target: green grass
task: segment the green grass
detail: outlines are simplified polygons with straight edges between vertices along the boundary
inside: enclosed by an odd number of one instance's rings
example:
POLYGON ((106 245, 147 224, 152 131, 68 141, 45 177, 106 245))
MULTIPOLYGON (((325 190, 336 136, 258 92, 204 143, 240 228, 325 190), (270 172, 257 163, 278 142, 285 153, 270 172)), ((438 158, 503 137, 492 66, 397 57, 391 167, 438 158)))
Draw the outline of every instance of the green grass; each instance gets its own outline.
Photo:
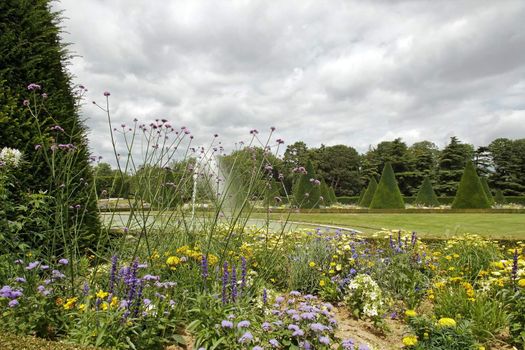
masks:
MULTIPOLYGON (((469 233, 474 233, 488 238, 516 240, 525 239, 525 214, 506 214, 470 213, 436 214, 427 213, 421 214, 373 214, 369 213, 357 214, 321 213, 295 213, 290 216, 289 220, 295 222, 330 225, 357 229, 367 234, 374 233, 382 229, 400 229, 418 232, 420 237, 429 238, 445 238, 455 235, 469 233)), ((271 220, 277 220, 286 219, 288 214, 271 214, 271 220)), ((265 218, 266 214, 257 213, 252 215, 253 218, 265 218)))

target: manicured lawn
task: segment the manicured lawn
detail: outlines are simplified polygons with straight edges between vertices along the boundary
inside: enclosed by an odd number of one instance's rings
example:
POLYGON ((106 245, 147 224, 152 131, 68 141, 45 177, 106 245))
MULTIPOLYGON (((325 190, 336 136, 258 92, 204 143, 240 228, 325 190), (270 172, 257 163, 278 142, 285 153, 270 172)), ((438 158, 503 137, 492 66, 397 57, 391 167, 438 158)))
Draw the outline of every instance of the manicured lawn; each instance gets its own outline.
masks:
MULTIPOLYGON (((420 214, 371 214, 367 213, 361 214, 317 213, 313 214, 301 213, 290 215, 289 220, 295 222, 332 225, 336 226, 352 228, 371 234, 383 228, 390 229, 401 229, 415 231, 422 237, 431 238, 446 238, 457 234, 474 233, 496 239, 511 239, 516 240, 525 239, 525 214, 488 214, 484 213, 432 214, 428 213, 420 214)), ((271 214, 271 220, 285 220, 288 214, 271 214)), ((264 218, 265 214, 253 214, 253 218, 264 218)))

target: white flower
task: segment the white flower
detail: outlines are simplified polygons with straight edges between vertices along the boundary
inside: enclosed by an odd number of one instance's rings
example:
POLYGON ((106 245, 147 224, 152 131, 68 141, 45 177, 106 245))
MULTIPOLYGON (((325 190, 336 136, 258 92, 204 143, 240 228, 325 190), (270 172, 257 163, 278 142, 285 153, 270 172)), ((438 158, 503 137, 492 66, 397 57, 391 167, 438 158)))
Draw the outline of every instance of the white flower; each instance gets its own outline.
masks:
POLYGON ((17 167, 19 164, 22 157, 22 153, 19 150, 6 147, 4 147, 0 152, 0 161, 4 162, 7 165, 13 167, 17 167))

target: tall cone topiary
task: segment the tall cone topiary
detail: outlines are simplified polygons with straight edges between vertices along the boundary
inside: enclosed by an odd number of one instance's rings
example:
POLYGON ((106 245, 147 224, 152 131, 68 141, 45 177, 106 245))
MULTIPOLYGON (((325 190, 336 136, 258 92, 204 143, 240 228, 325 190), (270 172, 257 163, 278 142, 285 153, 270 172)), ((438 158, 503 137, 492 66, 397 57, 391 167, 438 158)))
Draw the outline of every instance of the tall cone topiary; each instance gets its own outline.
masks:
POLYGON ((489 203, 491 206, 495 204, 494 198, 492 194, 486 178, 485 177, 481 177, 480 179, 485 193, 489 202, 489 203))
POLYGON ((434 191, 431 183, 429 178, 426 176, 420 188, 414 204, 424 206, 433 207, 441 205, 438 200, 437 196, 434 191))
POLYGON ((359 196, 356 203, 356 204, 360 205, 358 204, 361 203, 362 200, 366 191, 366 189, 362 189, 359 194, 359 196))
POLYGON ((335 193, 335 190, 330 185, 329 189, 330 197, 332 204, 334 204, 338 202, 337 197, 335 193))
POLYGON ((501 189, 498 189, 496 192, 495 198, 494 199, 496 204, 500 204, 499 205, 507 203, 506 202, 506 200, 501 189))
POLYGON ((384 167, 383 172, 370 206, 371 209, 404 209, 405 207, 403 199, 396 180, 395 175, 390 162, 387 162, 384 167))
POLYGON ((369 182, 368 186, 362 198, 358 204, 359 206, 364 207, 369 207, 371 203, 377 188, 377 182, 374 177, 372 177, 369 182))
POLYGON ((468 161, 465 168, 457 190, 455 198, 452 204, 452 209, 482 209, 491 207, 490 203, 486 195, 481 182, 477 174, 475 167, 471 161, 468 161))
POLYGON ((320 189, 320 194, 323 198, 320 203, 321 204, 325 206, 330 206, 332 203, 333 205, 329 187, 328 186, 324 180, 324 179, 321 180, 320 189))
POLYGON ((320 200, 320 183, 316 185, 315 182, 317 180, 314 168, 312 162, 308 161, 306 168, 306 173, 301 174, 294 191, 294 199, 297 206, 301 208, 311 209, 312 208, 318 208, 320 200))

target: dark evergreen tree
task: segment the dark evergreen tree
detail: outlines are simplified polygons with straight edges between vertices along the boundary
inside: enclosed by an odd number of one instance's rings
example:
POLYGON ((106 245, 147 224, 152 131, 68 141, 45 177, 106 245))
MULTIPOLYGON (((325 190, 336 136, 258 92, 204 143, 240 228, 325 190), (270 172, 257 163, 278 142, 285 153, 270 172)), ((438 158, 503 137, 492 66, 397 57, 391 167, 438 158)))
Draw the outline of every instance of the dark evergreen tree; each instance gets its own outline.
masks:
POLYGON ((489 177, 489 183, 493 188, 502 190, 504 195, 516 196, 525 195, 525 170, 525 139, 512 140, 504 138, 498 138, 490 143, 488 147, 493 161, 494 172, 489 177))
POLYGON ((324 180, 324 179, 321 180, 320 189, 320 194, 322 198, 320 204, 326 206, 330 206, 332 203, 333 205, 329 187, 328 186, 324 180))
POLYGON ((440 205, 437 197, 432 187, 431 180, 426 176, 421 186, 415 201, 414 204, 424 206, 432 207, 436 207, 440 205))
POLYGON ((369 182, 368 186, 361 200, 358 205, 362 207, 369 207, 371 203, 377 188, 377 182, 374 177, 372 177, 369 182))
POLYGON ((491 207, 484 190, 481 181, 478 176, 475 167, 471 161, 468 161, 461 178, 455 198, 452 204, 452 209, 478 209, 489 208, 491 207))
POLYGON ((394 172, 390 163, 388 161, 385 165, 381 178, 376 190, 370 206, 371 209, 404 209, 405 207, 403 199, 396 180, 394 172))
MULTIPOLYGON (((10 101, 10 107, 0 109, 0 148, 6 146, 20 149, 28 163, 17 189, 18 193, 45 191, 48 195, 57 198, 63 195, 65 189, 53 178, 49 163, 44 160, 43 152, 48 150, 36 150, 35 145, 51 140, 57 144, 73 144, 75 148, 75 157, 59 152, 55 153, 55 164, 60 164, 67 157, 70 164, 72 180, 67 199, 72 205, 82 204, 85 214, 82 221, 84 225, 79 228, 81 234, 78 243, 82 246, 89 245, 96 240, 100 230, 95 198, 84 185, 92 183, 92 170, 89 164, 89 154, 84 126, 79 116, 78 105, 78 95, 74 94, 70 76, 66 69, 70 55, 60 40, 60 19, 59 14, 51 10, 51 0, 24 1, 20 0, 0 1, 0 105, 10 101), (46 108, 40 110, 39 123, 35 123, 27 108, 22 105, 23 100, 28 100, 32 107, 43 102, 46 108), (33 86, 36 98, 32 99, 27 87, 31 83, 38 84, 33 86), (59 134, 50 130, 53 125, 58 125, 65 131, 59 134)), ((64 217, 53 225, 65 225, 72 220, 67 213, 63 212, 64 217)), ((54 220, 57 216, 51 216, 49 220, 54 220)), ((69 227, 62 227, 66 232, 69 227)))
POLYGON ((435 187, 437 194, 451 196, 456 192, 458 184, 460 180, 467 161, 471 160, 474 151, 471 145, 461 143, 457 137, 452 137, 450 142, 443 150, 439 159, 438 180, 438 185, 435 187))
POLYGON ((312 208, 318 208, 320 203, 320 183, 316 184, 317 179, 316 176, 312 161, 307 161, 306 174, 301 174, 296 186, 294 190, 294 200, 296 205, 301 208, 311 209, 312 208))
POLYGON ((486 178, 485 177, 481 177, 480 179, 485 193, 489 202, 490 205, 492 205, 496 202, 494 202, 494 198, 492 194, 486 178))

